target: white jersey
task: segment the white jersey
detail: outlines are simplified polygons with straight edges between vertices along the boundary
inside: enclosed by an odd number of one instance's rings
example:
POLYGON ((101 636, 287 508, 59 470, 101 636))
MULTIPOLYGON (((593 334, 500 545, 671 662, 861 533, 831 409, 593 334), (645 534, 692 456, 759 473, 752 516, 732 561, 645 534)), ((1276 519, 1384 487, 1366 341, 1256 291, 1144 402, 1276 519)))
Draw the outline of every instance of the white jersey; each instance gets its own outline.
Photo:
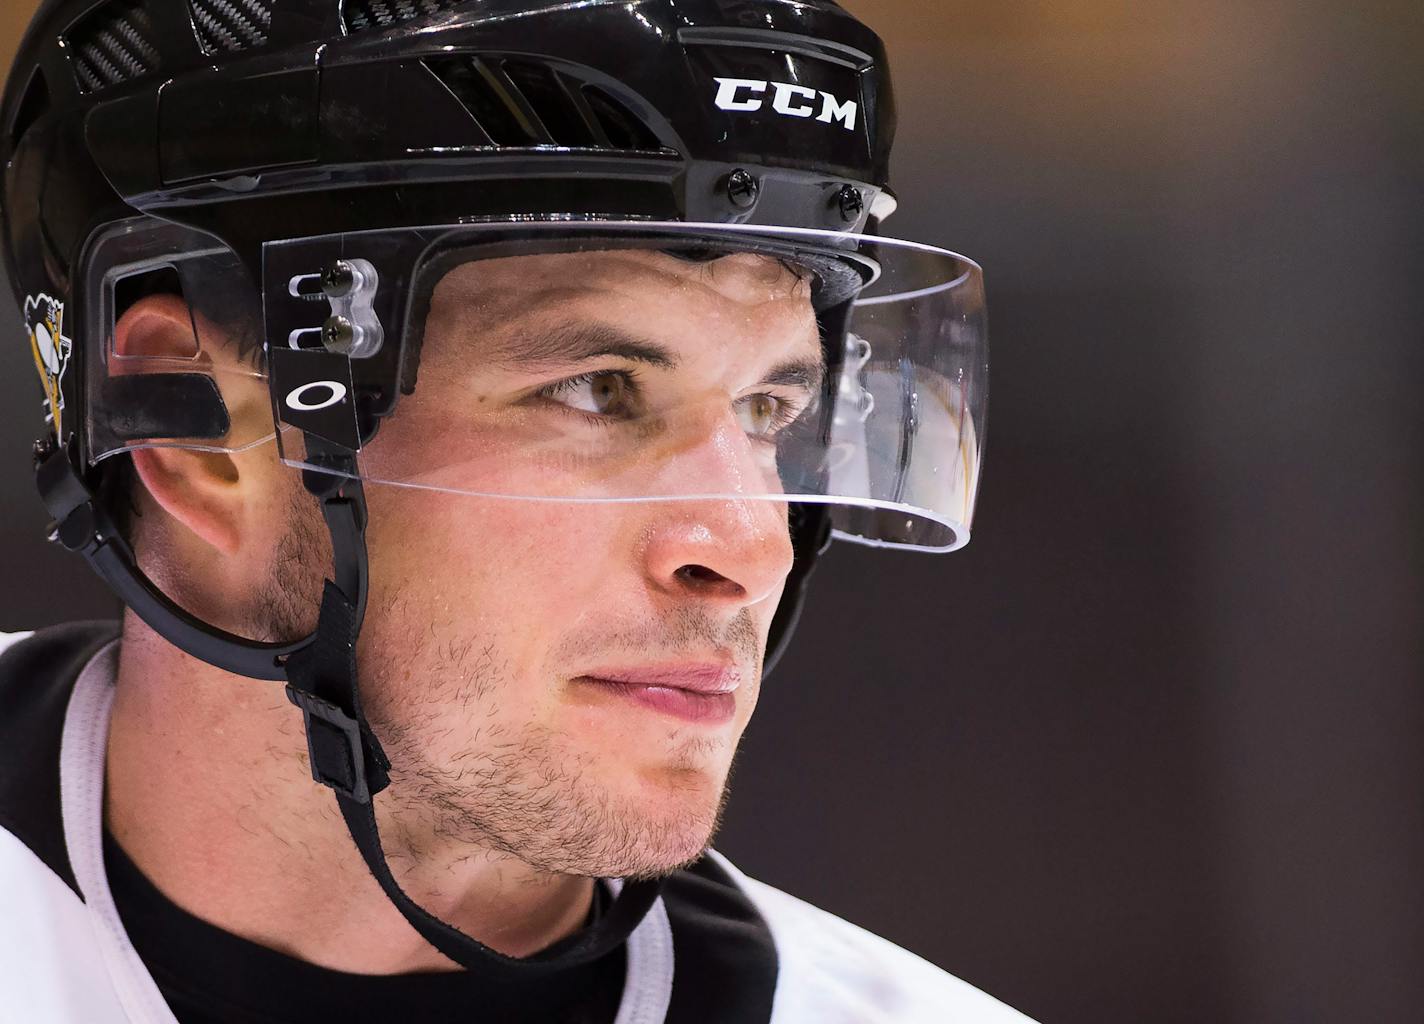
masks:
MULTIPOLYGON (((102 816, 105 752, 117 654, 113 625, 62 626, 35 636, 0 635, 0 1024, 181 1024, 120 919, 105 864, 102 816)), ((902 948, 746 875, 711 850, 698 865, 675 876, 625 945, 621 995, 609 1024, 881 1024, 1031 1024, 1026 1017, 902 948)))

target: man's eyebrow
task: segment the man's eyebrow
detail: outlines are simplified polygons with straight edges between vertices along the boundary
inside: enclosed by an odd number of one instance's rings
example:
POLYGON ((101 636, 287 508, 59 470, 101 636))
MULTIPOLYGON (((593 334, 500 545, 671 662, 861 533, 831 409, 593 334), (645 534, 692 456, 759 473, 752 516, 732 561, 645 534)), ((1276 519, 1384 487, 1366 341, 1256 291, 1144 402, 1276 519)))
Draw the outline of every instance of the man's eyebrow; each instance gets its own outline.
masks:
POLYGON ((819 393, 824 379, 826 370, 824 359, 812 359, 808 358, 783 362, 772 368, 763 379, 761 383, 769 385, 790 387, 802 389, 812 393, 819 393))
MULTIPOLYGON (((675 370, 680 362, 672 350, 656 342, 637 337, 611 325, 595 322, 566 323, 546 330, 522 330, 499 352, 498 361, 522 367, 563 366, 601 357, 614 356, 668 370, 675 370)), ((824 357, 787 360, 771 368, 761 380, 760 384, 796 388, 818 393, 825 377, 824 357)))
POLYGON ((614 356, 668 370, 676 369, 679 361, 671 350, 655 342, 636 337, 610 325, 593 322, 563 324, 549 329, 523 328, 501 350, 498 360, 508 364, 522 366, 564 365, 606 356, 614 356))

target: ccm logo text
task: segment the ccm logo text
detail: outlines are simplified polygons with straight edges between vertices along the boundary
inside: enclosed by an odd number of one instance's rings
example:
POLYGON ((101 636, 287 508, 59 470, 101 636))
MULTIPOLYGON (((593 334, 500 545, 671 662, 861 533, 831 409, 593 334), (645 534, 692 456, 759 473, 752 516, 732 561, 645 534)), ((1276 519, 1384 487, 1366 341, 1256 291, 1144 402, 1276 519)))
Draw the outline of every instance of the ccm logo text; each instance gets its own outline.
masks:
POLYGON ((721 110, 750 112, 762 109, 769 89, 771 93, 771 109, 781 115, 799 118, 812 118, 825 123, 838 123, 848 130, 855 130, 858 108, 856 101, 841 101, 830 93, 795 84, 757 80, 719 77, 715 105, 721 110))

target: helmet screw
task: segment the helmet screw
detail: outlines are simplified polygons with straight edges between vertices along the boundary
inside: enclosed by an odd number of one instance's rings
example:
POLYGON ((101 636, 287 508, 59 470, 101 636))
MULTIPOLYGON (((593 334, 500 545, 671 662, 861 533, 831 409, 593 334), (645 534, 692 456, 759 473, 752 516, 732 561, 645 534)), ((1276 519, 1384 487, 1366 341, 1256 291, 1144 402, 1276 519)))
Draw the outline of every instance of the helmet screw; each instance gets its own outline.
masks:
POLYGON ((347 317, 336 315, 327 319, 322 329, 322 343, 327 351, 340 354, 349 354, 355 342, 355 326, 347 317))
POLYGON ((860 190, 850 185, 843 185, 837 195, 837 199, 842 219, 848 223, 858 220, 864 209, 864 199, 860 190))
POLYGON ((344 260, 338 260, 322 274, 321 281, 322 290, 328 298, 343 298, 351 292, 355 284, 355 272, 351 264, 344 260))
POLYGON ((756 203, 759 196, 760 186, 756 178, 744 169, 736 169, 728 176, 726 184, 727 195, 733 205, 741 209, 748 209, 756 203))

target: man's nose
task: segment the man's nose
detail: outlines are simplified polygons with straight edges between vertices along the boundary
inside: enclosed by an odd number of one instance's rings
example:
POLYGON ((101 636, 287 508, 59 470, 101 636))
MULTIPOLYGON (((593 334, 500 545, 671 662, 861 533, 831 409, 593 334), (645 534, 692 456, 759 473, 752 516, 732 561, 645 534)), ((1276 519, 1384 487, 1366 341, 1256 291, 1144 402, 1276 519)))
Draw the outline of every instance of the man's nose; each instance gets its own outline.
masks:
POLYGON ((694 444, 682 448, 672 460, 676 468, 662 477, 660 489, 663 494, 688 496, 650 503, 651 515, 646 528, 645 565, 653 586, 680 597, 695 596, 739 606, 751 606, 778 593, 791 569, 794 554, 789 533, 786 502, 778 497, 779 486, 774 470, 768 471, 768 453, 758 452, 732 416, 717 423, 694 444))
POLYGON ((779 593, 791 568, 793 557, 785 504, 768 500, 739 499, 735 500, 673 500, 655 503, 656 517, 649 529, 644 563, 651 582, 658 589, 675 597, 694 597, 740 607, 755 605, 779 593))

